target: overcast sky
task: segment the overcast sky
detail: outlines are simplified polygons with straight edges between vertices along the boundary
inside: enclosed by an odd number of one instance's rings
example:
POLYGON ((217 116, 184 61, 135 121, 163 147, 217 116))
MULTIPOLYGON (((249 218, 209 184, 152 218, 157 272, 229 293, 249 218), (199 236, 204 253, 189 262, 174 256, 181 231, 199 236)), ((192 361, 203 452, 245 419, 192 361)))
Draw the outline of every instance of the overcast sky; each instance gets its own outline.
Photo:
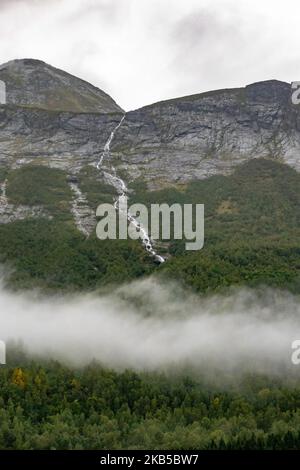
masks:
POLYGON ((256 81, 275 78, 287 81, 300 80, 300 30, 299 26, 300 8, 299 0, 90 0, 0 0, 0 62, 27 57, 40 59, 85 79, 107 92, 127 111, 159 100, 221 88, 240 86, 256 81))

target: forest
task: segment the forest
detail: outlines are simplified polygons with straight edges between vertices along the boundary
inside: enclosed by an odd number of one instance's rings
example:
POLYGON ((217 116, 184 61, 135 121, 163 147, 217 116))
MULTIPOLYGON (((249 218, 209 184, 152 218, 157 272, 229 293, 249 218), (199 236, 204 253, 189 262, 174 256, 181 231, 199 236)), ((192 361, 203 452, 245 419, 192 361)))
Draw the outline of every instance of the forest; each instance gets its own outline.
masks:
POLYGON ((299 378, 269 377, 256 374, 231 377, 226 386, 212 385, 200 374, 187 374, 174 372, 135 372, 130 370, 114 371, 94 362, 84 368, 72 368, 58 362, 29 357, 19 348, 13 347, 9 353, 9 366, 0 368, 0 449, 174 449, 178 450, 225 449, 298 449, 300 444, 300 399, 299 378))

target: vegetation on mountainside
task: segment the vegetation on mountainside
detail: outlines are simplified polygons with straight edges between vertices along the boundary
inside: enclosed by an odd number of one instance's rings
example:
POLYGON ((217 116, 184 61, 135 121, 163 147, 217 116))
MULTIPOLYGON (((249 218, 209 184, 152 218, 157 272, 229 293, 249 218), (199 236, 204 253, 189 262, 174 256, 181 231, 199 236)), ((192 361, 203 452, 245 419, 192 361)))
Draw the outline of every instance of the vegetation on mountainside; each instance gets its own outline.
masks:
POLYGON ((61 170, 52 168, 48 168, 44 166, 27 165, 18 169, 10 171, 7 176, 8 182, 6 194, 10 203, 18 205, 39 206, 44 206, 48 211, 59 219, 63 218, 71 219, 70 207, 70 203, 72 196, 72 192, 67 182, 65 172, 61 170))
POLYGON ((185 250, 185 241, 173 240, 169 249, 172 257, 163 267, 163 271, 169 276, 180 277, 185 282, 199 291, 213 290, 234 284, 242 284, 253 285, 264 284, 289 288, 297 292, 300 285, 300 174, 283 164, 268 160, 258 159, 249 162, 237 168, 232 176, 214 176, 205 180, 189 183, 184 191, 171 188, 160 191, 144 193, 141 185, 136 185, 135 202, 142 202, 149 206, 153 203, 171 203, 189 204, 203 203, 205 207, 205 244, 203 250, 190 252, 185 250))
POLYGON ((37 287, 54 290, 75 290, 79 288, 83 290, 96 289, 111 283, 119 283, 140 277, 149 273, 151 265, 145 252, 137 241, 112 240, 100 241, 95 237, 86 240, 84 236, 73 227, 62 221, 41 219, 30 219, 0 226, 0 242, 1 250, 0 261, 12 266, 9 283, 13 288, 33 288, 37 287))
POLYGON ((91 207, 96 211, 99 204, 106 203, 111 203, 116 195, 115 187, 105 183, 97 178, 97 174, 95 169, 91 166, 86 166, 81 169, 79 177, 81 191, 86 195, 91 207))
MULTIPOLYGON (((9 173, 7 194, 11 202, 30 205, 43 204, 53 216, 53 220, 39 219, 30 219, 0 226, 1 261, 10 263, 15 269, 9 282, 16 287, 33 287, 37 285, 47 288, 62 289, 93 289, 109 283, 123 282, 155 272, 181 280, 201 292, 220 289, 227 286, 245 284, 253 286, 263 284, 299 291, 300 279, 299 273, 300 261, 300 175, 288 166, 272 161, 257 159, 238 167, 232 176, 215 176, 206 180, 191 182, 183 189, 170 188, 153 192, 145 192, 145 184, 134 184, 135 194, 131 195, 130 203, 139 202, 148 205, 152 203, 205 203, 205 245, 201 251, 187 252, 184 247, 185 240, 173 240, 167 245, 170 256, 168 262, 158 268, 137 241, 98 240, 94 234, 87 240, 76 229, 70 213, 70 191, 64 171, 39 167, 27 166, 9 173)), ((101 184, 93 178, 89 168, 85 168, 79 176, 79 183, 94 208, 101 202, 111 202, 113 195, 111 187, 101 184)))

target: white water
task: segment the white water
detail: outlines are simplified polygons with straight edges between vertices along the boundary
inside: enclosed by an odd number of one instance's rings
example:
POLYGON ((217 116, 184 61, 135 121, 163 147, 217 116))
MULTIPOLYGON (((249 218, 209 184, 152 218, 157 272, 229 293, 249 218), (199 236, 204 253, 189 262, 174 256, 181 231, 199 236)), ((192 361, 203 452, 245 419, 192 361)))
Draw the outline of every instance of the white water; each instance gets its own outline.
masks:
MULTIPOLYGON (((144 228, 138 221, 135 217, 128 212, 127 217, 128 221, 140 232, 141 238, 142 243, 148 253, 152 255, 160 264, 166 261, 163 257, 156 253, 153 246, 153 242, 147 232, 144 228)), ((126 197, 128 198, 128 189, 126 184, 123 179, 122 179, 116 175, 116 171, 114 167, 111 168, 113 173, 109 173, 105 171, 102 171, 106 179, 116 190, 119 197, 115 201, 114 208, 119 211, 119 198, 126 197)), ((105 145, 99 161, 97 165, 97 169, 101 171, 102 164, 104 159, 108 159, 110 156, 110 146, 113 140, 115 134, 122 124, 124 120, 126 115, 124 115, 118 124, 111 133, 105 145)))
POLYGON ((72 190, 74 195, 72 202, 72 213, 74 217, 77 228, 88 238, 93 229, 95 225, 95 215, 93 210, 89 206, 89 204, 85 196, 80 189, 77 183, 71 182, 70 181, 69 185, 72 190))
POLYGON ((0 189, 1 193, 0 200, 2 206, 6 206, 8 205, 7 194, 6 196, 7 182, 9 180, 5 179, 3 183, 0 185, 0 189))

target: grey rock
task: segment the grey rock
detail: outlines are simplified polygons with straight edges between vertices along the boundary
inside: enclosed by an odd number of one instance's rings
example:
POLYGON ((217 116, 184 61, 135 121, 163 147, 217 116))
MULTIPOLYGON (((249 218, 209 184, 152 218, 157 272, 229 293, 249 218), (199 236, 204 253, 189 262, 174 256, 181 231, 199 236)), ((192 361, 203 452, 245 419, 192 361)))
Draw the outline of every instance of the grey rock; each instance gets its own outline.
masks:
POLYGON ((77 172, 83 164, 94 163, 100 155, 107 139, 113 129, 121 119, 122 114, 78 113, 56 112, 45 110, 33 109, 3 104, 0 108, 0 164, 11 167, 17 167, 27 163, 36 163, 68 170, 72 173, 77 172))
POLYGON ((101 91, 80 80, 39 61, 21 60, 0 66, 0 79, 6 81, 8 93, 7 105, 0 105, 0 165, 10 168, 16 168, 29 163, 33 163, 63 169, 69 176, 69 184, 73 185, 74 199, 71 209, 77 225, 82 232, 89 234, 95 221, 85 195, 81 193, 79 173, 82 167, 89 165, 94 167, 96 180, 108 173, 125 176, 127 185, 138 179, 145 181, 149 189, 157 189, 171 185, 182 185, 191 180, 205 178, 217 174, 229 174, 241 163, 254 158, 263 157, 285 162, 300 171, 300 107, 291 103, 291 85, 274 80, 256 83, 240 89, 220 90, 161 102, 127 113, 124 121, 111 142, 109 158, 105 157, 100 173, 96 168, 106 142, 124 114, 113 100, 101 91), (62 93, 58 106, 56 98, 62 93))
POLYGON ((100 112, 104 113, 121 112, 123 111, 115 102, 112 98, 103 91, 87 82, 38 60, 30 59, 23 59, 19 60, 14 60, 0 66, 0 78, 6 85, 6 104, 11 104, 55 110, 61 110, 75 112, 100 112))
POLYGON ((117 170, 126 170, 130 179, 142 178, 146 179, 150 188, 156 189, 169 184, 181 184, 194 179, 201 179, 216 174, 228 174, 239 164, 250 159, 261 157, 275 159, 286 163, 300 171, 300 108, 291 103, 291 88, 289 84, 273 80, 254 84, 241 89, 223 90, 162 102, 128 113, 113 142, 114 163, 117 170))
POLYGON ((74 218, 75 223, 79 231, 81 231, 88 238, 96 226, 96 218, 95 213, 89 206, 89 204, 85 196, 82 192, 77 182, 74 182, 74 178, 69 177, 69 184, 73 192, 72 211, 74 218))

